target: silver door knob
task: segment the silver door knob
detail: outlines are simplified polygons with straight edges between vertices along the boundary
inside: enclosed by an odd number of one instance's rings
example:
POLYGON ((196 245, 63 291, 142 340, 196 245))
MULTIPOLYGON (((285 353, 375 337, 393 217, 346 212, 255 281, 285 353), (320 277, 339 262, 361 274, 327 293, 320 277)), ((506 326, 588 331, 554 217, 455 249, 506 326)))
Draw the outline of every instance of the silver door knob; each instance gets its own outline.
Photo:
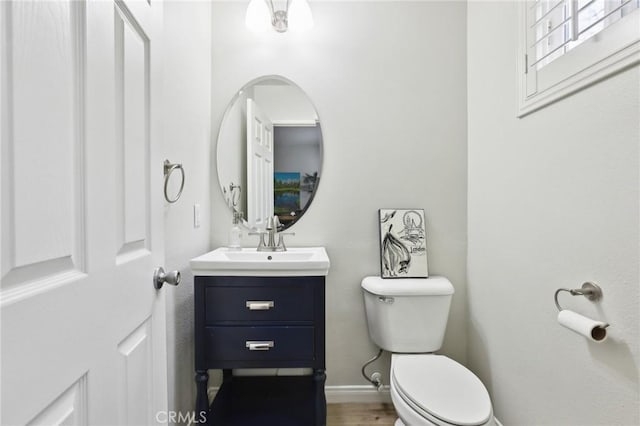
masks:
POLYGON ((161 267, 155 268, 153 279, 154 288, 158 290, 162 288, 164 283, 176 286, 180 283, 181 277, 180 272, 176 270, 165 273, 164 269, 161 267))

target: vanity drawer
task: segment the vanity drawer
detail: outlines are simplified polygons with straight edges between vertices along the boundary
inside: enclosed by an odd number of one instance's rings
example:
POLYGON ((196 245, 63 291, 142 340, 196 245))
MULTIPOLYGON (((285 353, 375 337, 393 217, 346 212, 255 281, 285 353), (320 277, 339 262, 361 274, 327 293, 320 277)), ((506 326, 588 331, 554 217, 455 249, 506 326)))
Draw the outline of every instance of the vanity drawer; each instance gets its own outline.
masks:
POLYGON ((312 286, 304 285, 291 285, 289 286, 208 286, 205 291, 206 310, 205 315, 205 323, 210 326, 219 323, 254 321, 314 321, 314 294, 312 286))
POLYGON ((314 327, 300 326, 249 327, 239 326, 227 327, 206 327, 206 341, 208 358, 208 362, 241 361, 277 361, 281 360, 294 361, 310 361, 314 360, 315 344, 314 327))

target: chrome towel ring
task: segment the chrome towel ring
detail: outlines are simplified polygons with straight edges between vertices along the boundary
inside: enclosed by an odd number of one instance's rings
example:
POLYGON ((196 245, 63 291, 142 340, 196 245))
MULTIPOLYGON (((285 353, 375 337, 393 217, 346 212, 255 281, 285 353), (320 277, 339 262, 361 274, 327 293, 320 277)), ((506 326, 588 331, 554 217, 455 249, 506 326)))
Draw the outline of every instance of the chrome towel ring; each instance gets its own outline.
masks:
POLYGON ((182 164, 173 164, 168 161, 170 160, 165 160, 163 165, 164 177, 164 196, 167 202, 174 203, 178 201, 181 195, 184 188, 185 178, 185 173, 182 164), (174 170, 180 170, 181 174, 181 181, 180 188, 177 194, 174 199, 170 199, 168 192, 168 183, 171 176, 174 170))
POLYGON ((233 208, 237 207, 237 205, 239 201, 239 197, 242 190, 240 185, 234 185, 233 182, 230 185, 230 202, 233 208))
POLYGON ((227 191, 226 186, 222 188, 225 200, 229 207, 235 209, 238 205, 240 193, 242 192, 241 185, 235 185, 232 181, 229 186, 229 191, 227 191))

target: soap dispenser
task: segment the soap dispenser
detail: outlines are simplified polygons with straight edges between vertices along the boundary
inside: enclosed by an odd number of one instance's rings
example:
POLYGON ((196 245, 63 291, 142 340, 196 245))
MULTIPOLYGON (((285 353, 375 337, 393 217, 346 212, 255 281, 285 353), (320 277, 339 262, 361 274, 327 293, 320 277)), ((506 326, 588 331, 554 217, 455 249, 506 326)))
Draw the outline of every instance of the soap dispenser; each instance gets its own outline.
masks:
POLYGON ((243 213, 239 211, 233 211, 233 223, 231 228, 229 232, 229 237, 228 246, 229 250, 241 250, 241 246, 242 230, 240 224, 243 217, 243 213))

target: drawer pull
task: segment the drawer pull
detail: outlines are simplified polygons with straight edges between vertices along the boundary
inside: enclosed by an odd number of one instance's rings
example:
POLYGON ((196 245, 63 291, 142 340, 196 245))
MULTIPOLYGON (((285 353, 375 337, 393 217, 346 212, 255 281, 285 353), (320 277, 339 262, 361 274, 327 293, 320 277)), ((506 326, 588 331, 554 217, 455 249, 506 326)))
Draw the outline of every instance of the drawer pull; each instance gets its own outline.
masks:
POLYGON ((246 341, 246 348, 247 348, 251 351, 267 351, 274 347, 274 342, 272 341, 246 341))
POLYGON ((246 307, 250 310, 268 310, 272 308, 274 308, 274 301, 246 301, 246 307))

